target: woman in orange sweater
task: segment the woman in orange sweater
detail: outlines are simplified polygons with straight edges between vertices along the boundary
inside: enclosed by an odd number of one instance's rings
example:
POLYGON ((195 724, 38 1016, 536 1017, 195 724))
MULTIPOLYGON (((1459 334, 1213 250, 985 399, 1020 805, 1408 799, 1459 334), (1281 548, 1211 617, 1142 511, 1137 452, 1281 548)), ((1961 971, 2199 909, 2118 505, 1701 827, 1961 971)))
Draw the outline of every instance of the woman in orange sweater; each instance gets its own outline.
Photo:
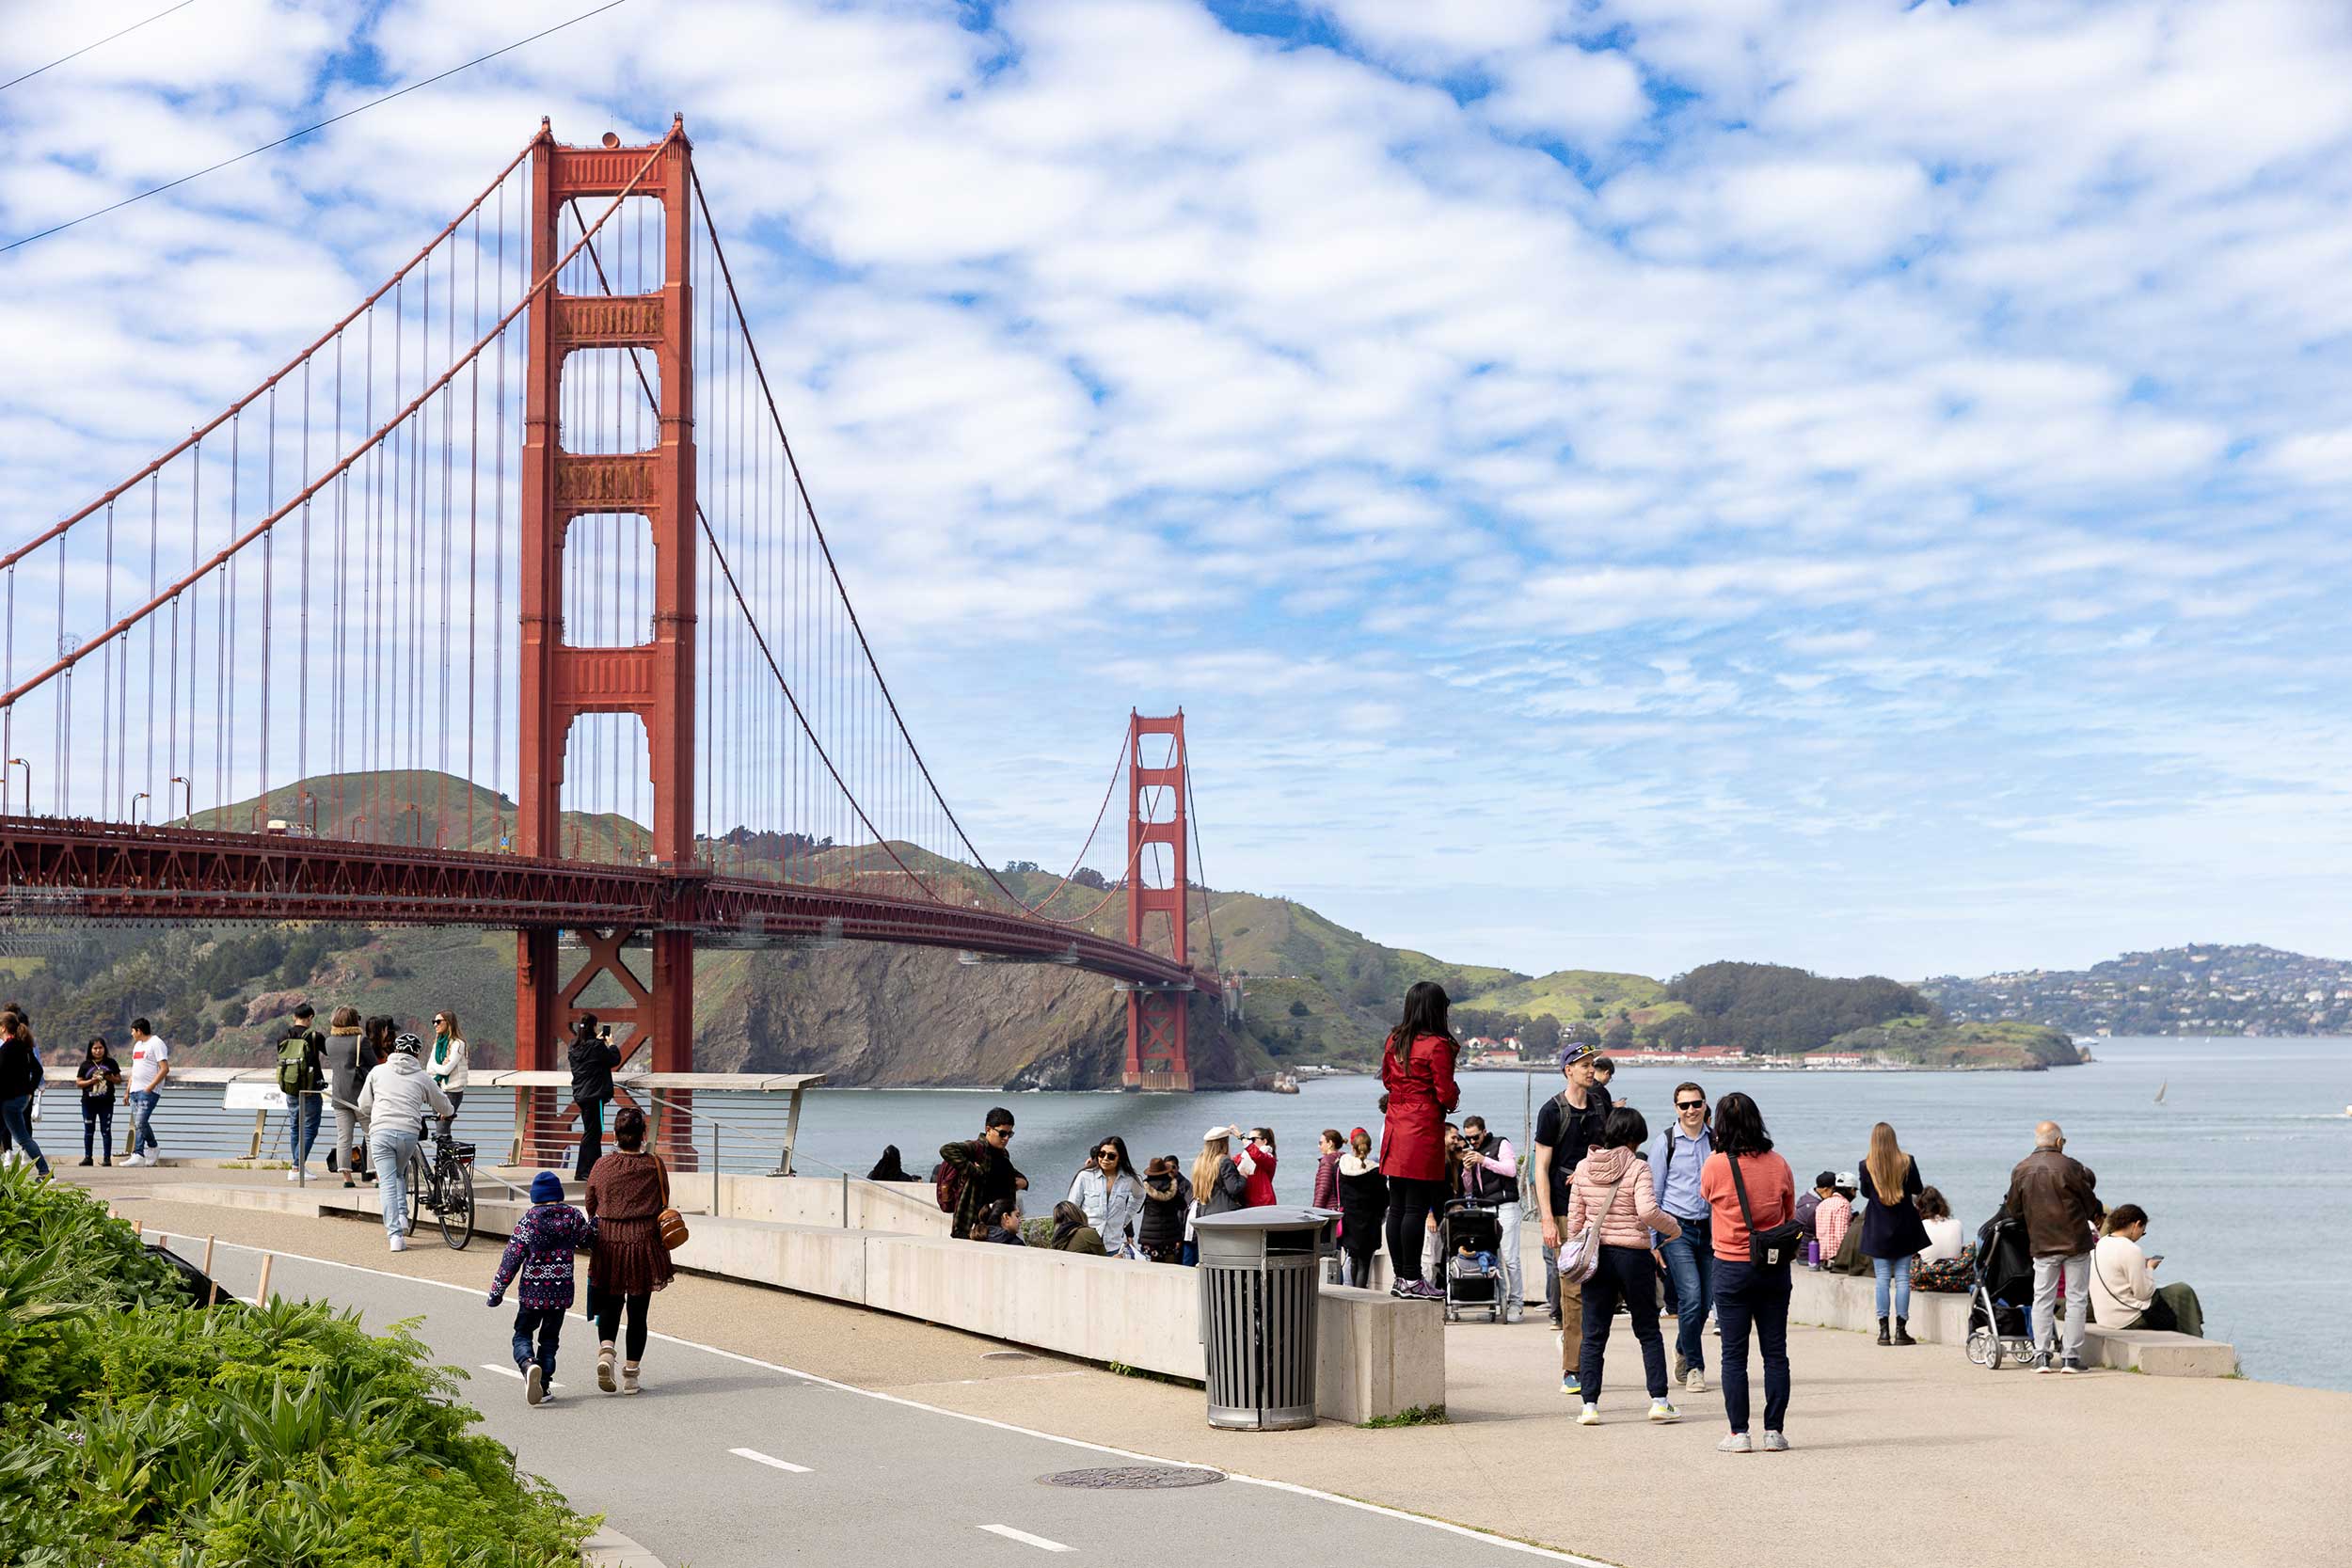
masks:
POLYGON ((1639 1152, 1649 1134, 1640 1111, 1622 1105, 1608 1113, 1601 1146, 1587 1152, 1571 1173, 1571 1194, 1565 1234, 1577 1237, 1597 1216, 1600 1244, 1594 1274, 1582 1283, 1583 1327, 1578 1382, 1583 1403, 1579 1424, 1599 1425, 1597 1401, 1610 1329, 1617 1302, 1624 1301, 1642 1354, 1653 1422, 1677 1422, 1681 1415, 1669 1400, 1664 1349, 1657 1320, 1657 1265, 1652 1252, 1651 1234, 1672 1240, 1681 1236, 1680 1223, 1658 1205, 1652 1173, 1639 1152))
POLYGON ((1782 1429, 1791 1391, 1786 1327, 1791 1286, 1788 1261, 1759 1265, 1751 1255, 1751 1230, 1766 1231, 1792 1222, 1795 1201, 1793 1176, 1785 1159, 1775 1152, 1755 1101, 1735 1091, 1718 1101, 1713 1119, 1714 1150, 1702 1168, 1701 1192, 1710 1207, 1710 1240, 1716 1256, 1715 1304, 1722 1346, 1720 1376, 1730 1433, 1717 1446, 1724 1452, 1785 1451, 1789 1448, 1782 1429), (1760 1344, 1766 1393, 1763 1439, 1759 1445, 1751 1440, 1748 1353, 1751 1332, 1760 1344))

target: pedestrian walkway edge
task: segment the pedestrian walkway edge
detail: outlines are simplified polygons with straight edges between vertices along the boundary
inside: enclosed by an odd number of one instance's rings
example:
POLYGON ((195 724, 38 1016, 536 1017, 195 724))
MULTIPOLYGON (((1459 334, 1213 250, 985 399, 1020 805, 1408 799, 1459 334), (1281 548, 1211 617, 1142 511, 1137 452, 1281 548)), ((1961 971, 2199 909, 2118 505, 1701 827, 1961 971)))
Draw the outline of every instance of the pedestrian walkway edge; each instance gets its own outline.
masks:
POLYGON ((669 1568, 660 1559, 629 1537, 608 1526, 601 1527, 583 1545, 581 1560, 584 1568, 669 1568))

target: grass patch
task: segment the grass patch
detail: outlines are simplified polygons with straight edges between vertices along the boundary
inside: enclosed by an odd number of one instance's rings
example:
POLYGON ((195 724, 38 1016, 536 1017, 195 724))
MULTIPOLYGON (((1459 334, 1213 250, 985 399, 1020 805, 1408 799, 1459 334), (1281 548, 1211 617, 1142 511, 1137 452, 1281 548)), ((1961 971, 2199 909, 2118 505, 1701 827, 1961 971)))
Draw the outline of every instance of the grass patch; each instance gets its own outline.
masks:
POLYGON ((1120 1361, 1112 1361, 1105 1364, 1106 1370, 1116 1375, 1180 1386, 1201 1387, 1202 1384, 1193 1380, 1147 1369, 1138 1368, 1120 1361))
POLYGON ((310 1301, 197 1307, 178 1273, 85 1193, 65 1184, 38 1184, 24 1168, 0 1171, 0 1561, 28 1568, 237 1568, 266 1563, 293 1568, 574 1568, 592 1525, 544 1482, 516 1471, 511 1451, 470 1429, 481 1418, 454 1397, 461 1384, 404 1326, 382 1338, 361 1329, 358 1314, 310 1301))
POLYGON ((1449 1424, 1450 1420, 1442 1402, 1422 1406, 1415 1406, 1400 1412, 1375 1418, 1359 1424, 1362 1429, 1376 1430, 1443 1424, 1449 1424))

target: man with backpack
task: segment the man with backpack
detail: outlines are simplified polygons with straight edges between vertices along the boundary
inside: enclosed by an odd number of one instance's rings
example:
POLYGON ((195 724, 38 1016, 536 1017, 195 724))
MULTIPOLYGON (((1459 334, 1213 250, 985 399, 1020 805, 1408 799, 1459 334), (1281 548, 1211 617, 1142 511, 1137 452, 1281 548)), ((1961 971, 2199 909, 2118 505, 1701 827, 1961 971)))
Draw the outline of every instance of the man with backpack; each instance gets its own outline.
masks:
POLYGON ((1002 1106, 988 1110, 982 1134, 974 1140, 950 1142, 940 1148, 940 1162, 933 1174, 939 1208, 953 1216, 951 1234, 960 1240, 969 1237, 976 1223, 992 1203, 1017 1201, 1017 1193, 1027 1188, 1027 1180, 1009 1162, 1009 1144, 1014 1132, 1014 1116, 1002 1106))
POLYGON ((277 1086, 290 1097, 292 1162, 288 1181, 300 1182, 318 1132, 325 1102, 325 1036, 312 1026, 314 1011, 309 1003, 297 1004, 278 1045, 277 1086))
POLYGON ((1602 1145, 1605 1123, 1612 1106, 1610 1097, 1596 1087, 1593 1066, 1598 1048, 1586 1043, 1564 1049, 1561 1060, 1565 1084, 1563 1091, 1546 1103, 1535 1123, 1533 1180, 1539 1204, 1543 1258, 1547 1278, 1547 1302, 1554 1326, 1561 1330, 1564 1395, 1578 1395, 1582 1332, 1581 1286, 1562 1281, 1556 1265, 1564 1238, 1560 1229, 1571 1202, 1571 1174, 1588 1151, 1602 1145))

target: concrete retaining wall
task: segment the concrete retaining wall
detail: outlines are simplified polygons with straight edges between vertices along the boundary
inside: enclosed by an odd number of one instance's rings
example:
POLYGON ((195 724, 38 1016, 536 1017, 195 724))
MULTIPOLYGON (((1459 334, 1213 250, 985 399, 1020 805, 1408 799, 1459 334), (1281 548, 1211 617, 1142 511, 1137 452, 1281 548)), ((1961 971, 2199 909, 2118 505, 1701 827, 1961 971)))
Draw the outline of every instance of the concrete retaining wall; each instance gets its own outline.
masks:
MULTIPOLYGON (((803 1180, 807 1187, 832 1186, 835 1224, 796 1225, 689 1213, 690 1240, 672 1256, 681 1268, 856 1305, 1084 1359, 1197 1381, 1204 1377, 1199 1273, 1190 1269, 838 1226, 840 1184, 803 1180)), ((1446 1401, 1443 1315, 1425 1303, 1327 1286, 1321 1291, 1318 1327, 1318 1414, 1352 1423, 1446 1401)), ((173 1197, 282 1212, 378 1214, 375 1194, 366 1190, 193 1184, 176 1189, 173 1197)), ((477 1227, 490 1236, 511 1235, 519 1203, 480 1200, 477 1227)), ((416 1244, 434 1244, 429 1223, 416 1244)))
MULTIPOLYGON (((2090 1365, 2166 1376, 2218 1377, 2234 1373, 2238 1361, 2233 1345, 2175 1333, 2131 1329, 2108 1329, 2093 1323, 2086 1329, 2085 1358, 2090 1365)), ((1792 1272, 1791 1322, 1875 1333, 1877 1325, 1874 1278, 1814 1271, 1800 1267, 1792 1272)), ((1908 1331, 1921 1342, 1960 1348, 1966 1340, 1970 1298, 1961 1293, 1913 1291, 1908 1331)))

